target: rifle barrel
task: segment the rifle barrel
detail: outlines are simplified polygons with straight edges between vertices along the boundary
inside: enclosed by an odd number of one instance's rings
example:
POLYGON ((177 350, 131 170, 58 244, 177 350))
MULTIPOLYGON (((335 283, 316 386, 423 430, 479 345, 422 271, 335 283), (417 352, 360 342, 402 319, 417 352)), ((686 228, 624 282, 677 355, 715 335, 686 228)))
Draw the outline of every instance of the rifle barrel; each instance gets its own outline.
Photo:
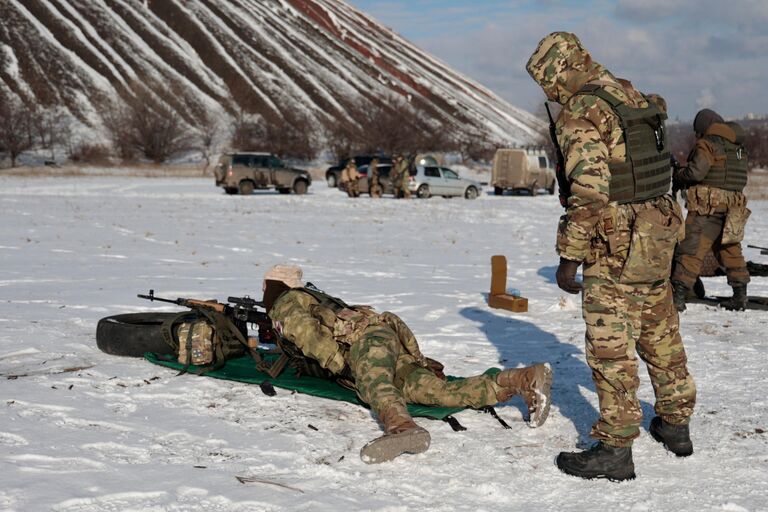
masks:
POLYGON ((176 300, 167 299, 158 297, 153 294, 152 295, 148 295, 138 294, 137 297, 139 298, 148 300, 153 301, 158 301, 167 303, 176 304, 178 305, 179 303, 178 299, 176 300))

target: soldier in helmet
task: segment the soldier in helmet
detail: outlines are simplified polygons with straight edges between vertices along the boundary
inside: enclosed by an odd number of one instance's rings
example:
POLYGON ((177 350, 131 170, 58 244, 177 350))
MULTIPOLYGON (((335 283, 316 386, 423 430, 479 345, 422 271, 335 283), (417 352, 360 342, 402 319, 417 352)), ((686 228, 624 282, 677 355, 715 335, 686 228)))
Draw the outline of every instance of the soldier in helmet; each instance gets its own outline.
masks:
POLYGON ((687 216, 686 221, 686 236, 679 245, 675 258, 676 263, 672 279, 674 287, 674 300, 679 311, 684 311, 686 296, 692 288, 701 272, 704 259, 712 250, 726 271, 728 283, 733 288, 733 297, 722 306, 732 310, 744 310, 747 302, 747 288, 750 278, 740 244, 750 212, 746 206, 747 201, 743 191, 747 183, 748 162, 746 151, 743 146, 743 130, 737 123, 725 123, 720 115, 710 109, 703 109, 696 115, 693 126, 697 141, 689 156, 687 166, 676 169, 674 178, 681 188, 687 188, 686 197, 687 216))
POLYGON ((409 170, 409 162, 403 155, 399 154, 395 158, 390 172, 390 176, 392 183, 394 195, 395 198, 404 198, 409 199, 411 196, 408 186, 409 170))
POLYGON ((671 181, 670 157, 664 134, 664 115, 658 99, 650 101, 627 82, 622 83, 593 59, 575 35, 557 31, 542 39, 527 64, 528 73, 543 88, 548 100, 564 106, 555 124, 556 138, 563 155, 558 179, 566 212, 559 224, 556 248, 561 260, 556 274, 558 286, 568 293, 582 294, 583 314, 586 324, 586 357, 598 392, 600 415, 590 433, 598 441, 587 451, 558 454, 556 464, 563 472, 585 478, 631 479, 635 477, 631 446, 639 435, 642 413, 636 392, 639 384, 637 354, 645 362, 656 394, 655 417, 650 424, 653 437, 678 456, 690 455, 693 450, 688 428, 695 401, 695 387, 687 366, 669 279, 674 248, 682 232, 682 212, 669 193, 671 181), (583 283, 576 281, 576 270, 583 265, 583 283))
POLYGON ((368 171, 369 187, 369 193, 372 198, 381 198, 383 191, 379 175, 378 166, 379 162, 378 158, 373 158, 369 165, 368 171))
POLYGON ((425 357, 420 350, 415 337, 406 324, 392 312, 377 313, 369 306, 349 305, 309 284, 303 284, 301 268, 279 265, 269 270, 264 277, 264 304, 281 344, 290 346, 291 350, 313 360, 335 377, 342 377, 352 382, 360 398, 370 406, 383 426, 384 435, 366 444, 361 450, 361 458, 367 463, 385 462, 405 453, 420 453, 429 449, 430 434, 415 423, 406 408, 406 403, 454 407, 465 406, 479 408, 503 402, 515 395, 521 395, 530 409, 530 427, 540 426, 546 420, 550 406, 551 370, 548 365, 542 364, 450 381, 446 380, 440 363, 425 357))
POLYGON ((354 158, 351 158, 342 172, 340 182, 345 189, 349 197, 355 198, 359 197, 359 182, 360 176, 354 158))

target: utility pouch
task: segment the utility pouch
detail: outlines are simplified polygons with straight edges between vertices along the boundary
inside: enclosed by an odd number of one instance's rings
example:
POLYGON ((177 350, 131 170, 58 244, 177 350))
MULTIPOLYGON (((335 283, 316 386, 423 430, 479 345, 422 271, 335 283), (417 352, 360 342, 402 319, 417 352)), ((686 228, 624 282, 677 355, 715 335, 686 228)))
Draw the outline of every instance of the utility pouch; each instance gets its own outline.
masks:
POLYGON ((629 252, 619 280, 620 284, 649 284, 670 278, 671 267, 675 246, 679 239, 682 223, 682 219, 678 209, 665 214, 658 208, 644 208, 637 212, 632 231, 629 252))
POLYGON ((730 208, 726 216, 722 236, 722 244, 727 245, 739 243, 743 240, 745 232, 745 228, 747 221, 751 214, 751 211, 745 205, 740 207, 730 208))
POLYGON ((211 364, 214 359, 214 331, 212 326, 204 319, 200 319, 195 321, 182 322, 175 327, 175 336, 179 343, 178 362, 182 364, 191 364, 197 366, 202 366, 211 364))

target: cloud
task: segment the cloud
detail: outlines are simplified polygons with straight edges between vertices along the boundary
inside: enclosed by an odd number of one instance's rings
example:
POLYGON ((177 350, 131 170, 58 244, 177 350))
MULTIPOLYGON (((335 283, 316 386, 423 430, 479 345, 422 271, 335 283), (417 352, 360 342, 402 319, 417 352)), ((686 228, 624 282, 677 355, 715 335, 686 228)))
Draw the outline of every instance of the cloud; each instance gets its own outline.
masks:
MULTIPOLYGON (((726 117, 740 116, 750 112, 768 115, 768 102, 764 100, 763 89, 768 80, 768 0, 651 0, 593 0, 578 4, 553 0, 549 2, 516 1, 471 3, 475 8, 472 14, 443 15, 439 4, 470 5, 470 1, 446 0, 439 2, 412 0, 408 2, 389 2, 404 7, 399 16, 407 16, 408 33, 393 23, 393 27, 418 45, 461 72, 477 80, 516 106, 534 111, 544 96, 524 70, 525 63, 540 39, 551 31, 564 30, 576 33, 597 60, 617 75, 629 79, 641 90, 660 94, 667 98, 672 118, 692 119, 702 102, 713 102, 726 117)), ((362 5, 366 0, 351 0, 362 5)))

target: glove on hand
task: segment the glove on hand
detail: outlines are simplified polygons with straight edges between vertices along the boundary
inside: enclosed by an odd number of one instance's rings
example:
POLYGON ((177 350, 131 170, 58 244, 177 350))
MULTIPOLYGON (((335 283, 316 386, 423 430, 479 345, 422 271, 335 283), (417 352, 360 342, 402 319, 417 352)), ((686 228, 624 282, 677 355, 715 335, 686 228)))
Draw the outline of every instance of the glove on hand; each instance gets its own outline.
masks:
POLYGON ((575 279, 577 270, 581 263, 563 258, 561 258, 560 263, 557 269, 556 276, 557 283, 559 288, 564 291, 571 294, 577 294, 581 292, 583 288, 582 284, 575 279))

